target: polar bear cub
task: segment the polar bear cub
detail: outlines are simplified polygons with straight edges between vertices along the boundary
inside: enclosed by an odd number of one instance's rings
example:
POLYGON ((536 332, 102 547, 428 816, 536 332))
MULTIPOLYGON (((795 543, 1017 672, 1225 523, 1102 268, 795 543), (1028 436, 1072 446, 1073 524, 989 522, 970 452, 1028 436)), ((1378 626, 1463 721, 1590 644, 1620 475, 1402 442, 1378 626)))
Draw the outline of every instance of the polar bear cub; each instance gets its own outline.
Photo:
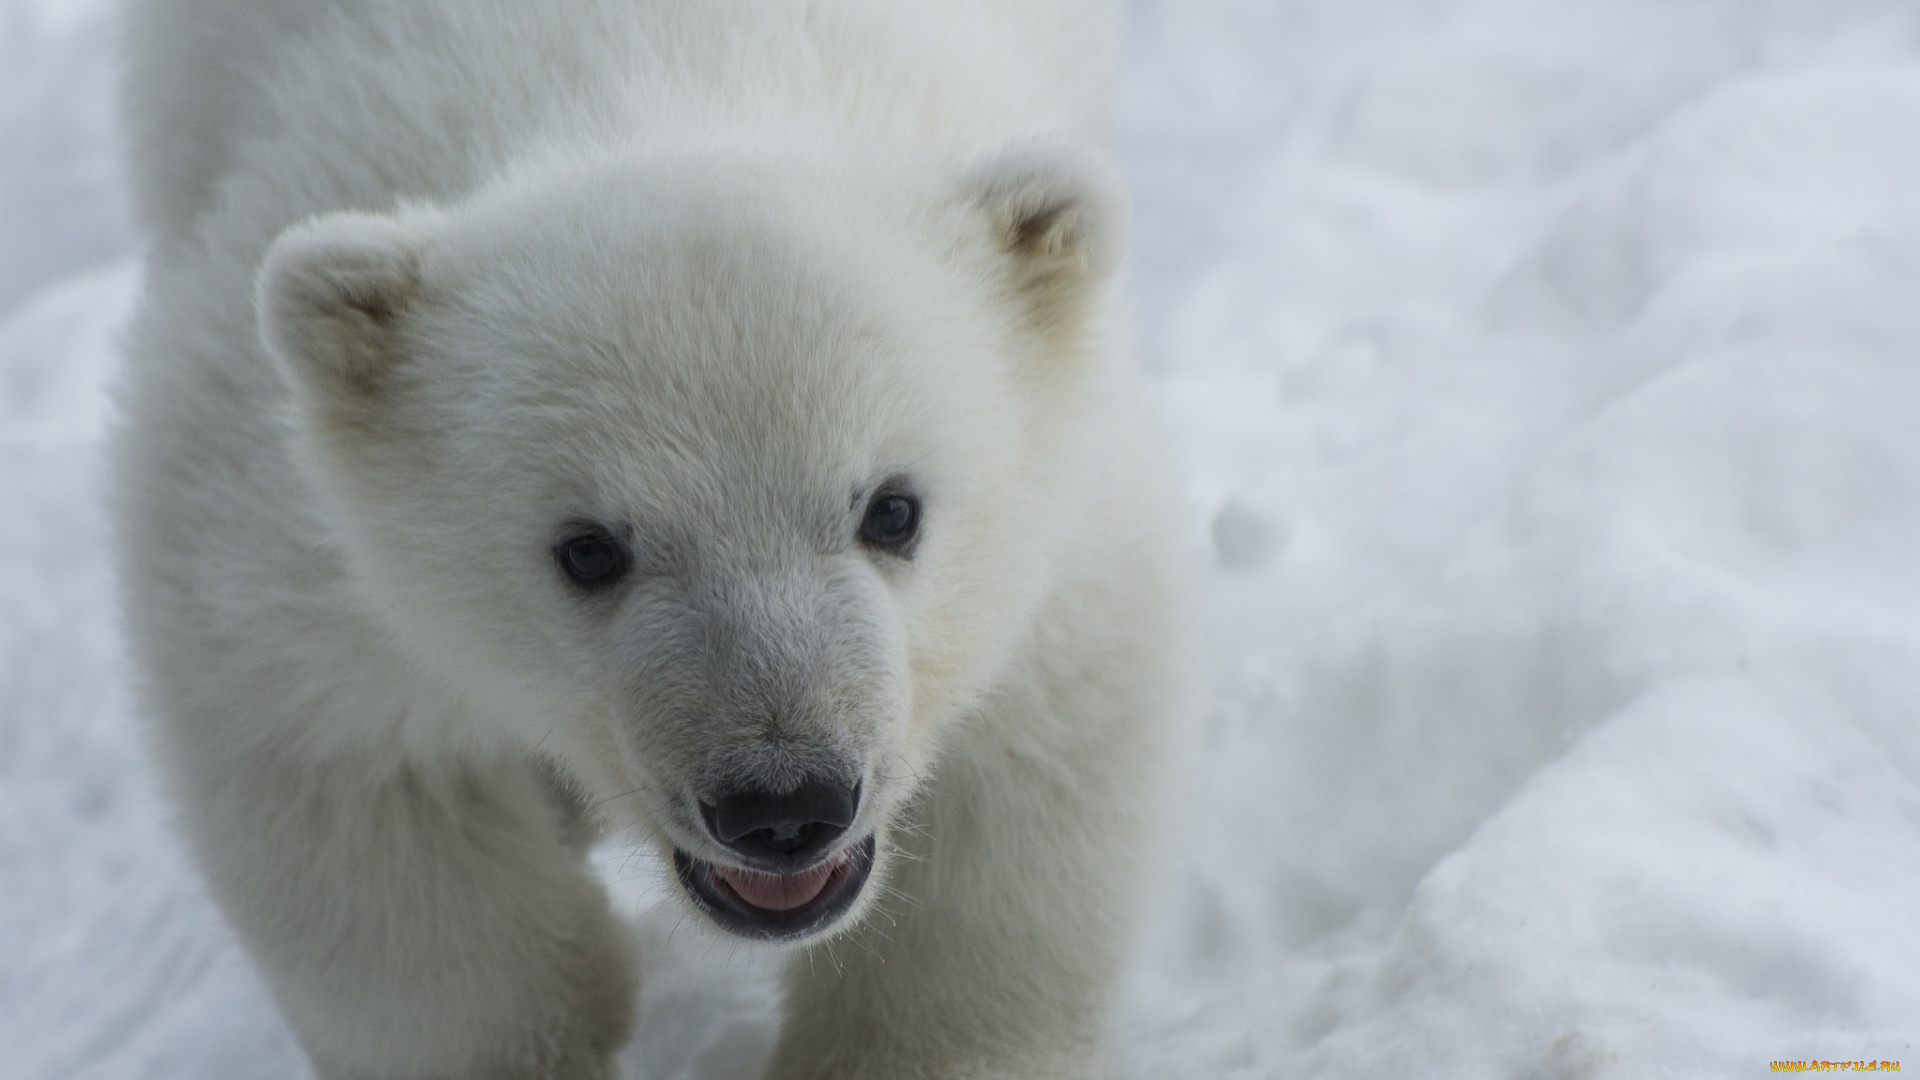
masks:
POLYGON ((322 1077, 609 1077, 629 1032, 640 962, 583 854, 608 829, 657 849, 702 926, 794 954, 773 1078, 1058 1077, 1090 1073, 1108 994, 1151 863, 1187 704, 1178 501, 1122 330, 1116 287, 1125 202, 1098 143, 1111 15, 1092 2, 764 4, 651 0, 142 0, 131 12, 127 118, 150 249, 148 295, 132 335, 116 493, 128 622, 163 762, 204 875, 322 1077))

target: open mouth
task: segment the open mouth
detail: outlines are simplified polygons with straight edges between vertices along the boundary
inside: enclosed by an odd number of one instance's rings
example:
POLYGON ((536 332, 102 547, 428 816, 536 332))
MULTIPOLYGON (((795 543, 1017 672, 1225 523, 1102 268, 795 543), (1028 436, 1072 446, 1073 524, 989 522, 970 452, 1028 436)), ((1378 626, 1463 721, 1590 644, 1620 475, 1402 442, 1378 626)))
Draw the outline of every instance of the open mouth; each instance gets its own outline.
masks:
POLYGON ((865 841, 806 870, 786 875, 739 869, 700 860, 676 848, 673 861, 680 882, 699 907, 723 929, 742 936, 767 941, 790 941, 824 929, 843 917, 857 899, 872 871, 877 839, 870 835, 865 841))

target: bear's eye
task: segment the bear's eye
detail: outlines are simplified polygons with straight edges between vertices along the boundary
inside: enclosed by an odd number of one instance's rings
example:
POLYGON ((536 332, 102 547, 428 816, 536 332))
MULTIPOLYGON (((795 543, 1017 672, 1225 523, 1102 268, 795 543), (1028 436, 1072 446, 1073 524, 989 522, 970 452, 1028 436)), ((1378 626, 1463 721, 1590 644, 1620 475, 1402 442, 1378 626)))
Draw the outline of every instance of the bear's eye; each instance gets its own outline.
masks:
POLYGON ((612 584, 626 571, 632 561, 626 546, 603 529, 595 526, 573 532, 556 547, 555 556, 561 570, 574 583, 583 589, 596 590, 612 584))
POLYGON ((868 546, 905 557, 918 534, 921 512, 919 500, 913 495, 896 487, 886 487, 877 492, 868 502, 860 530, 860 540, 868 546))

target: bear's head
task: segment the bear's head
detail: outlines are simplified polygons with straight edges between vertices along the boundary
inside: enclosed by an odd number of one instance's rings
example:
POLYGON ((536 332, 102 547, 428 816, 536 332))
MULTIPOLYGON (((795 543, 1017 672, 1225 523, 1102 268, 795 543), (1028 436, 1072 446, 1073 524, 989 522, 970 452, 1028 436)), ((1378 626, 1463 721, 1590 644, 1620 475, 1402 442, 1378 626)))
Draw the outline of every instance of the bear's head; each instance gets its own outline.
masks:
POLYGON ((723 927, 750 937, 798 942, 852 921, 888 860, 888 828, 935 763, 942 734, 967 714, 1017 651, 1089 497, 1076 486, 1083 415, 1099 392, 1104 297, 1121 248, 1124 208, 1104 159, 1077 151, 1023 149, 968 167, 773 167, 739 155, 673 160, 618 159, 521 176, 453 207, 325 216, 287 230, 268 252, 257 285, 262 336, 290 384, 297 453, 359 595, 424 670, 460 695, 472 750, 524 746, 555 762, 588 806, 662 848, 694 901, 723 927))

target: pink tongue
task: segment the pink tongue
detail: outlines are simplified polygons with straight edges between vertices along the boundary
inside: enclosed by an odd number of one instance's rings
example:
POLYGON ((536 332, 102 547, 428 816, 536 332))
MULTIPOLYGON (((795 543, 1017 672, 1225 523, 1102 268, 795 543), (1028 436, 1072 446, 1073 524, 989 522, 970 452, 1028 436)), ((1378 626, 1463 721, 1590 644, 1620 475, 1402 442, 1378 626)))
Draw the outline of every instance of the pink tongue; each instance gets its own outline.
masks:
POLYGON ((802 907, 820 895, 833 875, 844 863, 844 859, 823 864, 808 871, 792 875, 773 875, 718 866, 712 866, 712 874, 749 905, 765 910, 781 912, 802 907))

